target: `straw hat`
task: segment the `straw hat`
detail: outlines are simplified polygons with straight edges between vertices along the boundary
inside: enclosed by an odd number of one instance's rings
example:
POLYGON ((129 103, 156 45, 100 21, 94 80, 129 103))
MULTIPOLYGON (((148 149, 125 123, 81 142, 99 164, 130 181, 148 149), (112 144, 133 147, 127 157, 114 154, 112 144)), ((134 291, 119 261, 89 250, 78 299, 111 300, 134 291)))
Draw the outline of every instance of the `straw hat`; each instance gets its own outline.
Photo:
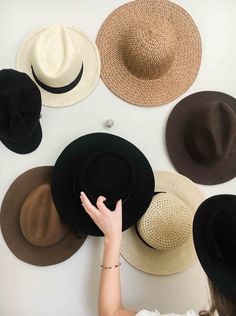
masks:
POLYGON ((230 180, 236 176, 236 99, 233 97, 224 93, 213 91, 201 91, 188 96, 178 103, 169 116, 166 128, 166 144, 169 155, 174 166, 180 173, 188 177, 194 182, 209 185, 219 184, 230 180))
POLYGON ((89 37, 74 26, 62 25, 54 25, 41 27, 35 30, 28 35, 23 42, 18 53, 16 66, 18 70, 27 73, 38 85, 41 91, 43 104, 52 107, 59 107, 68 106, 80 101, 88 96, 94 89, 99 79, 100 73, 100 56, 96 45, 89 37))
POLYGON ((86 235, 80 233, 76 234, 71 228, 62 221, 56 209, 52 199, 50 183, 53 167, 38 167, 27 171, 18 177, 9 188, 4 198, 1 209, 1 228, 3 236, 8 246, 15 256, 24 261, 31 264, 41 266, 45 266, 59 263, 66 260, 79 250, 86 238, 86 235))
POLYGON ((131 264, 138 269, 151 274, 160 275, 164 275, 176 273, 188 268, 195 262, 196 258, 192 236, 192 224, 194 214, 197 208, 204 199, 203 195, 193 182, 181 175, 168 172, 155 172, 156 185, 155 189, 157 193, 154 197, 147 211, 136 225, 123 233, 121 249, 122 256, 131 264))
POLYGON ((101 76, 104 82, 111 91, 122 99, 135 105, 150 106, 154 106, 166 104, 174 100, 186 91, 193 83, 198 73, 201 61, 201 41, 198 29, 190 15, 180 6, 166 0, 136 0, 121 6, 117 9, 106 19, 99 32, 97 39, 97 44, 101 55, 102 69, 101 76))

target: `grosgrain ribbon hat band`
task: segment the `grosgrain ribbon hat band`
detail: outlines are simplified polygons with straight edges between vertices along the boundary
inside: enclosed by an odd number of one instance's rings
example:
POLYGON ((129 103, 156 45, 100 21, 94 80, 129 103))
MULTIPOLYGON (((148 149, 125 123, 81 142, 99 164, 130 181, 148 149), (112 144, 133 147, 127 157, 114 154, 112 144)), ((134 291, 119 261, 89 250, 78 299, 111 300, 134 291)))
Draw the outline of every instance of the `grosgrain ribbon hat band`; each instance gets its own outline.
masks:
POLYGON ((45 90, 51 93, 58 94, 60 94, 65 93, 70 91, 78 85, 82 77, 83 73, 83 63, 80 72, 77 77, 76 77, 74 81, 73 81, 69 84, 65 86, 59 87, 52 87, 45 84, 38 79, 34 71, 33 66, 31 66, 33 76, 38 85, 45 90))

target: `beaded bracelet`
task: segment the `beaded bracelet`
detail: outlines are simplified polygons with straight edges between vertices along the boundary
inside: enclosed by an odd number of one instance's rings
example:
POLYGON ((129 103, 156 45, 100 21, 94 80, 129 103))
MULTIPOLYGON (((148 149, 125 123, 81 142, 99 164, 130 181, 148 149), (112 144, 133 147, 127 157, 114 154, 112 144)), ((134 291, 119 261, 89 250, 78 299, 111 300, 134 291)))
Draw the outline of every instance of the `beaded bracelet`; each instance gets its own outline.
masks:
POLYGON ((105 266, 101 265, 100 267, 104 270, 109 269, 117 268, 122 265, 121 264, 120 262, 119 264, 112 266, 105 266))

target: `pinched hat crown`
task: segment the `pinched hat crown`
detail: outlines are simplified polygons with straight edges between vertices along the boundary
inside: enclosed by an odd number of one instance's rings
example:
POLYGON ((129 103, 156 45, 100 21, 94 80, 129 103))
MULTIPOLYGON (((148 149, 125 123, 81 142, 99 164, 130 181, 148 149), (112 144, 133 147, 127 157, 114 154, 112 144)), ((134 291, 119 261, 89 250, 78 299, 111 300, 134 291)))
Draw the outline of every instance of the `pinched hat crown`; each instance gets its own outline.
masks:
POLYGON ((69 231, 69 227, 62 222, 53 202, 50 186, 49 184, 42 184, 34 189, 27 197, 21 208, 20 220, 20 224, 22 232, 25 238, 32 244, 36 246, 51 246, 56 244, 62 240, 68 235, 69 231))
POLYGON ((204 107, 196 114, 192 118, 186 126, 185 137, 185 142, 188 150, 193 159, 203 164, 208 165, 220 162, 229 157, 236 148, 236 115, 230 106, 223 102, 213 101, 205 107, 204 107))
POLYGON ((44 30, 37 38, 33 51, 31 63, 32 63, 32 68, 35 78, 41 86, 43 84, 52 88, 59 88, 68 86, 74 82, 81 72, 83 64, 82 58, 79 50, 78 43, 74 37, 70 34, 65 26, 55 25, 44 30))
POLYGON ((143 240, 150 246, 160 251, 172 249, 179 246, 183 244, 190 238, 192 230, 192 226, 193 216, 190 210, 186 204, 181 200, 172 194, 168 193, 159 193, 153 197, 151 204, 146 212, 139 221, 137 225, 138 232, 143 240))
POLYGON ((132 25, 125 35, 122 50, 124 60, 129 71, 139 78, 148 79, 156 79, 161 77, 165 73, 166 73, 171 66, 175 56, 175 50, 177 46, 177 40, 174 29, 170 22, 164 20, 160 21, 155 21, 139 26, 132 25))

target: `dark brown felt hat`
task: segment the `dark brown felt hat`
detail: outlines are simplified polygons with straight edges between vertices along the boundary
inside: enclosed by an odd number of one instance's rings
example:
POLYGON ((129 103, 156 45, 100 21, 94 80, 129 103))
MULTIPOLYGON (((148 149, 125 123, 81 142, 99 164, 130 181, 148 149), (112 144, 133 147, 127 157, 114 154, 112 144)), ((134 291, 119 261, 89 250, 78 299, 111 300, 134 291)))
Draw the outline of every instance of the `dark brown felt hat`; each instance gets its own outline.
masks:
POLYGON ((212 91, 203 91, 191 95, 185 98, 178 103, 171 113, 168 120, 166 130, 166 145, 171 160, 177 171, 197 183, 208 185, 219 184, 230 180, 236 176, 236 99, 224 93, 212 91))
POLYGON ((17 178, 10 187, 4 198, 1 209, 1 227, 3 236, 8 246, 15 256, 24 261, 33 265, 44 266, 56 264, 66 260, 74 254, 82 245, 86 239, 86 235, 75 233, 72 228, 62 221, 52 199, 50 183, 53 167, 36 167, 24 173, 17 178))

